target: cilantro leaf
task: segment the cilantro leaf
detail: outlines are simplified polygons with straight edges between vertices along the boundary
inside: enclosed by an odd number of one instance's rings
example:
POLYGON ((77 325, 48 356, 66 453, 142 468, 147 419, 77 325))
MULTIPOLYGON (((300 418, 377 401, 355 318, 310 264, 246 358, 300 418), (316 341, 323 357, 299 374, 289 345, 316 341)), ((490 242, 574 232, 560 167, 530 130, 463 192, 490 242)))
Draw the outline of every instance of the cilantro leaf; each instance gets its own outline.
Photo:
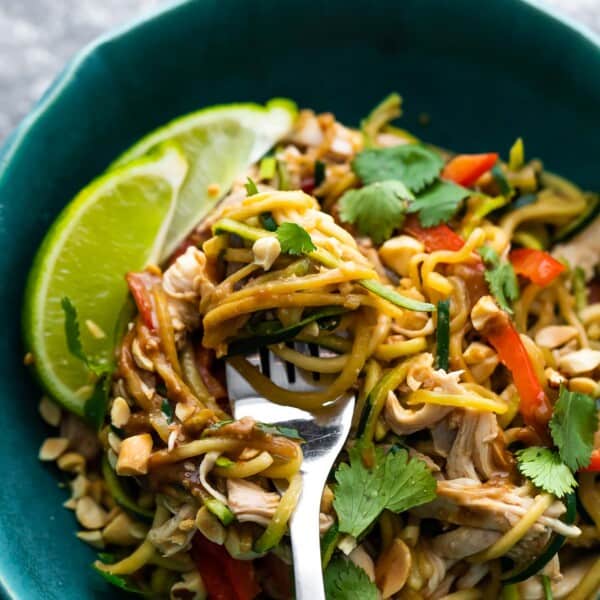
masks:
POLYGON ((572 471, 576 471, 589 465, 594 445, 594 435, 598 427, 598 418, 595 400, 590 396, 580 393, 567 391, 566 388, 561 388, 559 398, 554 407, 553 414, 550 424, 550 428, 554 442, 558 448, 561 459, 572 471))
POLYGON ((257 194, 258 194, 258 189, 255 182, 249 177, 247 177, 247 181, 244 185, 246 189, 247 195, 247 196, 251 196, 257 194))
POLYGON ((297 429, 289 427, 280 426, 261 422, 257 422, 255 425, 255 429, 257 429, 266 434, 277 436, 285 437, 291 439, 298 440, 302 440, 297 429))
POLYGON ((109 365, 86 355, 81 342, 81 337, 77 310, 69 298, 65 296, 61 301, 61 306, 65 316, 65 325, 64 325, 67 348, 72 355, 80 360, 96 375, 101 376, 107 374, 112 370, 110 365, 109 365))
POLYGON ((532 447, 520 450, 516 453, 519 471, 531 480, 539 488, 560 498, 573 491, 577 483, 571 471, 567 465, 562 462, 558 453, 547 448, 539 447, 532 447))
POLYGON ((313 243, 307 231, 297 224, 289 222, 285 222, 280 225, 275 232, 280 244, 282 252, 292 255, 300 255, 309 253, 317 249, 313 243))
POLYGON ((434 181, 441 171, 444 163, 441 157, 436 153, 420 144, 406 144, 389 148, 367 149, 359 153, 352 162, 352 169, 366 185, 376 182, 388 180, 400 180, 413 192, 418 192, 434 181))
POLYGON ((385 454, 381 448, 374 448, 374 467, 370 469, 364 466, 361 456, 362 449, 359 445, 350 450, 350 464, 343 464, 337 469, 335 477, 338 484, 335 493, 334 505, 339 521, 339 530, 355 537, 361 535, 379 515, 385 509, 401 512, 435 499, 436 482, 423 461, 414 458, 409 461, 407 451, 403 449, 385 454))
POLYGON ((163 398, 161 406, 161 410, 167 419, 168 423, 172 423, 174 414, 173 409, 168 399, 167 398, 163 398))
POLYGON ((137 587, 126 578, 121 576, 112 574, 104 570, 99 568, 94 565, 92 568, 96 571, 96 573, 113 586, 131 594, 141 595, 149 597, 153 595, 151 591, 146 591, 137 587))
POLYGON ((513 268, 509 262, 502 262, 496 251, 490 247, 485 246, 479 249, 479 253, 485 263, 486 269, 484 275, 492 294, 495 298, 502 309, 511 314, 513 313, 510 303, 519 298, 520 293, 519 288, 518 281, 513 268))
POLYGON ((461 201, 471 193, 470 190, 451 182, 438 180, 418 196, 416 200, 410 203, 408 209, 409 213, 419 212, 419 221, 423 227, 431 227, 447 221, 455 214, 461 201))
POLYGON ((359 189, 347 191, 340 200, 340 217, 342 221, 354 224, 360 233, 370 237, 374 243, 379 244, 390 238, 394 230, 401 227, 404 222, 406 207, 406 201, 413 200, 413 195, 402 182, 391 180, 371 184, 359 189))
POLYGON ((330 562, 324 574, 325 595, 327 600, 354 600, 359 597, 362 600, 376 600, 379 596, 376 585, 370 581, 365 571, 350 561, 344 558, 339 557, 330 562))
POLYGON ((94 426, 96 430, 99 430, 104 422, 107 410, 111 379, 107 373, 103 373, 96 382, 93 392, 90 397, 86 400, 84 408, 84 415, 87 421, 94 426))

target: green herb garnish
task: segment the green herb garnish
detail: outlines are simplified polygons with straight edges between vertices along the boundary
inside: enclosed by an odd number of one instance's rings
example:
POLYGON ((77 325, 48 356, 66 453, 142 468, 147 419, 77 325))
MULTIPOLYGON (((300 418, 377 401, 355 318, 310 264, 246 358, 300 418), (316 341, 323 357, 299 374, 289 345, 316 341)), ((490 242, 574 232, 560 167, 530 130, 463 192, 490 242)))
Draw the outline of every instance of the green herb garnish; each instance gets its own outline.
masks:
POLYGON ((419 213, 419 221, 423 227, 431 227, 447 221, 455 214, 462 200, 471 194, 471 191, 463 187, 452 182, 437 180, 417 197, 414 201, 410 202, 407 213, 419 213))
POLYGON ((493 295, 502 309, 511 314, 513 313, 510 303, 519 298, 519 287, 517 277, 511 264, 505 261, 501 261, 499 255, 492 247, 484 246, 478 251, 483 260, 486 268, 484 276, 488 284, 493 295))
POLYGON ((589 465, 594 447, 594 435, 598 428, 598 418, 596 402, 592 397, 582 393, 572 392, 563 387, 560 391, 559 399, 554 406, 552 419, 549 424, 553 440, 557 447, 561 459, 572 471, 576 471, 589 465))
POLYGON ((347 191, 342 197, 339 204, 340 210, 340 217, 342 221, 354 224, 360 233, 370 237, 374 243, 379 244, 390 238, 394 230, 400 228, 404 222, 407 202, 414 199, 413 195, 401 181, 390 180, 373 183, 360 189, 347 191))
POLYGON ((380 596, 375 584, 371 582, 365 571, 347 559, 339 557, 330 562, 324 573, 324 579, 325 593, 327 600, 355 600, 360 598, 360 600, 377 600, 380 596))
POLYGON ((522 474, 530 479, 539 488, 560 498, 572 492, 578 485, 569 467, 563 463, 558 453, 547 448, 539 447, 530 447, 516 452, 518 469, 522 474))
POLYGON ((317 249, 313 243, 310 236, 306 230, 295 223, 285 222, 280 225, 275 232, 280 244, 282 252, 296 256, 309 253, 317 249))
POLYGON ((363 464, 361 445, 357 445, 349 451, 350 464, 340 464, 335 475, 337 483, 334 505, 339 521, 339 530, 358 538, 381 513, 385 508, 394 512, 401 512, 433 500, 436 496, 436 482, 423 461, 415 458, 409 460, 408 452, 402 449, 385 454, 381 448, 372 447, 374 461, 371 469, 363 464))
POLYGON ((251 196, 257 194, 258 194, 258 189, 255 182, 249 177, 247 177, 247 181, 244 185, 246 189, 247 195, 247 196, 251 196))
POLYGON ((442 170, 444 164, 442 158, 436 153, 420 144, 406 144, 389 148, 373 149, 368 149, 358 153, 352 163, 352 169, 366 185, 377 182, 392 180, 398 180, 405 184, 412 192, 417 193, 433 182, 442 170))

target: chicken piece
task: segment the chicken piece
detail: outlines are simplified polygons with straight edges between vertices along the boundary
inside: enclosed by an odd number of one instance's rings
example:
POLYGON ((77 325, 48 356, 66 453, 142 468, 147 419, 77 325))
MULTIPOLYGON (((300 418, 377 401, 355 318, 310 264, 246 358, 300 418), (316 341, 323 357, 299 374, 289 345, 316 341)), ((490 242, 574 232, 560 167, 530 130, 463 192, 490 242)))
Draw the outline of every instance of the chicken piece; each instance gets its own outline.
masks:
MULTIPOLYGON (((491 483, 483 484, 476 480, 463 478, 438 482, 436 500, 411 511, 421 518, 433 518, 455 524, 504 532, 514 526, 533 504, 534 500, 527 486, 517 486, 509 482, 498 484, 491 483)), ((567 525, 558 518, 566 511, 564 504, 557 499, 546 511, 532 528, 532 531, 539 532, 550 529, 567 537, 576 537, 582 532, 577 526, 567 525)))
POLYGON ((323 143, 324 137, 319 121, 313 111, 309 110, 301 110, 295 122, 293 129, 285 140, 298 146, 305 147, 318 147, 323 143))
POLYGON ((206 256, 197 247, 191 246, 163 273, 162 286, 168 300, 168 309, 176 335, 199 326, 200 320, 200 314, 197 307, 199 299, 209 297, 214 289, 214 285, 206 273, 206 256))
POLYGON ((431 431, 433 446, 433 451, 439 456, 443 458, 447 457, 453 445, 456 435, 456 429, 451 426, 449 418, 445 418, 437 423, 435 426, 431 427, 431 431))
POLYGON ((462 411, 454 411, 450 420, 450 424, 458 424, 458 432, 447 457, 446 471, 450 479, 466 478, 485 481, 505 472, 501 466, 496 464, 495 458, 498 454, 496 445, 503 444, 495 413, 466 410, 462 411))
POLYGON ((569 264, 578 266, 584 270, 587 281, 593 277, 595 268, 598 263, 598 256, 600 256, 600 217, 597 217, 590 225, 566 244, 559 244, 553 249, 552 254, 556 259, 565 259, 569 264))
MULTIPOLYGON (((432 404, 425 404, 415 409, 408 409, 404 407, 394 392, 390 392, 387 397, 384 416, 391 429, 399 435, 406 435, 435 425, 454 409, 452 407, 432 404)), ((433 365, 434 359, 431 353, 423 353, 414 359, 407 373, 406 384, 410 390, 427 389, 435 391, 440 391, 451 394, 463 394, 465 390, 458 384, 462 372, 458 371, 449 373, 442 370, 434 370, 433 365)))
POLYGON ((421 388, 453 394, 464 394, 464 389, 458 384, 463 371, 457 371, 447 372, 441 369, 437 370, 433 369, 434 359, 432 353, 424 353, 415 358, 407 374, 406 383, 413 392, 421 388))
POLYGON ((173 508, 169 503, 165 503, 165 506, 176 513, 172 517, 159 526, 151 528, 148 534, 148 538, 161 554, 165 557, 171 556, 190 547, 192 539, 196 532, 194 521, 195 515, 198 507, 191 503, 185 503, 173 508))
POLYGON ((453 530, 437 536, 432 540, 432 550, 438 555, 443 558, 460 560, 486 549, 498 540, 501 535, 498 531, 465 526, 461 526, 453 530))
POLYGON ((458 590, 474 588, 489 572, 489 563, 481 563, 479 564, 474 564, 470 566, 466 573, 459 578, 456 583, 456 587, 458 590))
POLYGON ((227 503, 229 507, 234 513, 239 522, 254 522, 266 527, 271 520, 280 501, 280 496, 276 493, 267 491, 258 485, 243 479, 227 478, 227 503))

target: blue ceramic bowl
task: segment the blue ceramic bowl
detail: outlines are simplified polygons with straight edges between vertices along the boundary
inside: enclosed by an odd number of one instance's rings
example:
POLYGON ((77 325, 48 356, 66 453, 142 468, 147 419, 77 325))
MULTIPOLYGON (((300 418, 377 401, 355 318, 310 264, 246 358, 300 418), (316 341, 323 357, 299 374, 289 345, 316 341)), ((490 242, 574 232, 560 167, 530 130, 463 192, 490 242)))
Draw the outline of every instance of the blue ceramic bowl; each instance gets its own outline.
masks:
POLYGON ((22 365, 20 318, 24 281, 35 251, 46 229, 66 202, 136 138, 177 115, 209 104, 290 96, 302 106, 334 111, 341 119, 353 124, 389 91, 398 90, 405 96, 405 126, 424 138, 461 151, 506 150, 519 134, 525 138, 528 155, 543 156, 548 166, 585 186, 597 187, 600 152, 600 48, 597 38, 530 3, 517 0, 311 0, 193 0, 173 5, 159 13, 104 38, 78 54, 6 144, 0 157, 0 304, 4 313, 0 350, 1 431, 0 440, 0 594, 21 600, 115 598, 115 594, 89 568, 94 553, 74 537, 76 526, 72 514, 61 507, 67 493, 59 487, 57 473, 37 461, 39 443, 49 432, 36 416, 39 393, 22 365), (426 131, 417 125, 420 112, 432 116, 426 131))

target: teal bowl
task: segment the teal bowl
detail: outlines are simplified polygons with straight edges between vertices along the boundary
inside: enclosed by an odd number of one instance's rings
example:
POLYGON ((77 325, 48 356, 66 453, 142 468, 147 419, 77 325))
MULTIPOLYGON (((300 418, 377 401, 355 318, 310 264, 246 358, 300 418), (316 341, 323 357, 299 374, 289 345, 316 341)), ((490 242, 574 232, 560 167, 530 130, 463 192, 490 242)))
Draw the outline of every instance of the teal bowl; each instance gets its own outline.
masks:
POLYGON ((518 0, 307 0, 300 2, 289 0, 192 0, 171 5, 158 13, 97 41, 77 55, 7 142, 0 155, 0 302, 5 315, 0 345, 0 394, 2 398, 0 449, 0 591, 7 598, 26 600, 113 598, 117 596, 89 569, 93 552, 75 538, 75 518, 60 505, 67 497, 56 472, 37 461, 38 445, 50 433, 36 415, 39 392, 23 366, 20 321, 24 281, 35 251, 50 223, 74 194, 138 137, 175 116, 206 105, 231 101, 264 100, 274 96, 289 96, 303 106, 336 113, 344 121, 355 124, 386 93, 396 89, 405 97, 404 125, 425 139, 463 151, 499 151, 505 153, 516 136, 524 136, 528 156, 544 156, 547 166, 586 186, 597 188, 600 151, 600 49, 598 38, 531 3, 518 0), (432 117, 426 129, 418 124, 421 112, 432 117))

